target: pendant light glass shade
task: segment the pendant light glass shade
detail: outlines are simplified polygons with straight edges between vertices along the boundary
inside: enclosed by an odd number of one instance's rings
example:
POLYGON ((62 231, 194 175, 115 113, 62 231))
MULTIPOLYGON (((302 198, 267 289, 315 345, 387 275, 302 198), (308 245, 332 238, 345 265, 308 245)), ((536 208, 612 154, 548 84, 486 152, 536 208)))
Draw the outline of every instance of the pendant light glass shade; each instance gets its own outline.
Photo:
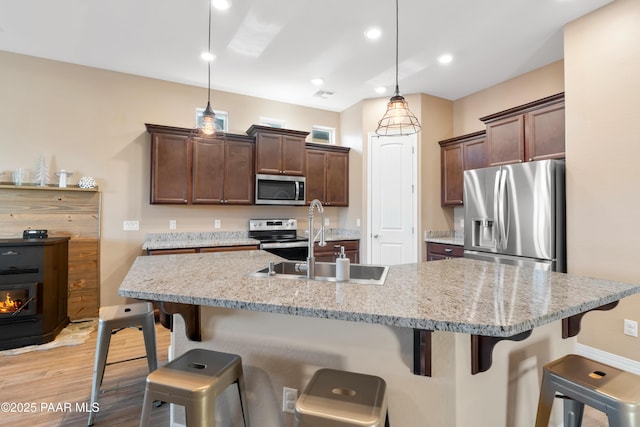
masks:
POLYGON ((398 81, 398 35, 399 31, 398 18, 398 0, 396 0, 396 78, 395 94, 390 99, 387 105, 387 109, 383 117, 378 123, 378 127, 375 133, 382 136, 395 136, 415 134, 421 130, 421 126, 418 120, 415 116, 409 109, 408 104, 403 96, 400 95, 398 81))
POLYGON ((215 114, 212 109, 209 101, 203 113, 201 129, 202 133, 206 135, 213 135, 216 131, 216 119, 215 114))

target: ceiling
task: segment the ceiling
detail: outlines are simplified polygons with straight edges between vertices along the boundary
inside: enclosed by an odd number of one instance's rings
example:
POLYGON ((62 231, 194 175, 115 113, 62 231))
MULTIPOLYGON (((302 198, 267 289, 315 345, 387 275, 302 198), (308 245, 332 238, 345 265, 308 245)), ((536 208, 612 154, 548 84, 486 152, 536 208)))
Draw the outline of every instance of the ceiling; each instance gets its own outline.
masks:
MULTIPOLYGON (((395 2, 390 0, 231 0, 231 9, 213 12, 212 50, 216 57, 212 65, 211 88, 339 112, 364 99, 391 96, 395 83, 395 2), (382 36, 376 41, 366 39, 363 32, 372 25, 382 29, 382 36), (314 77, 324 78, 324 84, 318 87, 309 82, 314 77), (321 89, 334 93, 323 98, 313 95, 321 89), (373 91, 376 86, 386 86, 387 92, 381 95, 373 91)), ((399 0, 399 80, 401 94, 423 93, 454 100, 563 58, 562 26, 613 0, 399 0), (454 56, 452 63, 443 66, 436 60, 444 52, 454 56)), ((207 64, 199 56, 207 49, 208 27, 208 2, 203 0, 1 0, 0 5, 0 50, 13 52, 207 88, 207 64)))

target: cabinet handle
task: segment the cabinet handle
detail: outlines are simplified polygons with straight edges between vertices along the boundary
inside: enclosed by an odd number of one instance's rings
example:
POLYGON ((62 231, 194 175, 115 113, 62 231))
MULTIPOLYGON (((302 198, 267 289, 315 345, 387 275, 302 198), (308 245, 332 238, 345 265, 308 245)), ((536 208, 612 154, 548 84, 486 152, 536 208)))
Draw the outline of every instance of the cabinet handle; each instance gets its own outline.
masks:
POLYGON ((533 158, 529 158, 528 160, 529 162, 533 161, 533 158))
POLYGON ((452 253, 453 250, 449 248, 445 248, 444 251, 444 252, 448 253, 452 253))

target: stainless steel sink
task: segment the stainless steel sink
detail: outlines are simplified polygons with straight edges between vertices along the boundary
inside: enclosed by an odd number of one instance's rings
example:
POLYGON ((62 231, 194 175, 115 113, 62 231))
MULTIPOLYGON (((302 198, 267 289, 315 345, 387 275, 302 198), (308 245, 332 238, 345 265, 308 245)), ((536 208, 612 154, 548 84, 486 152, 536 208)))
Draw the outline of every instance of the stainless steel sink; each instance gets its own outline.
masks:
MULTIPOLYGON (((356 264, 350 264, 350 280, 345 283, 367 284, 382 285, 386 279, 388 270, 388 266, 356 264)), ((269 266, 250 274, 250 276, 259 277, 272 277, 296 279, 306 279, 306 263, 298 261, 285 261, 272 264, 272 274, 269 273, 269 266)), ((315 262, 315 276, 313 280, 333 282, 336 282, 336 263, 315 262)))

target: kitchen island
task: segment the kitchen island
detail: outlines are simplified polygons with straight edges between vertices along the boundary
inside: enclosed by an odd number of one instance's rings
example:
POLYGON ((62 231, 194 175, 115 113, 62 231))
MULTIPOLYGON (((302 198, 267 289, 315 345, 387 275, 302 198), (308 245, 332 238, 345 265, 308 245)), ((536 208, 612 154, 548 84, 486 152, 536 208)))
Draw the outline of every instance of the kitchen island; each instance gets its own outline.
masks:
MULTIPOLYGON (((614 302, 640 292, 640 286, 463 259, 392 266, 383 285, 320 282, 315 280, 252 277, 248 274, 280 259, 263 251, 138 257, 120 287, 120 295, 133 298, 201 306, 202 342, 186 340, 184 322, 176 315, 171 351, 179 354, 191 348, 200 347, 236 353, 242 356, 246 371, 251 414, 268 426, 292 426, 292 416, 281 412, 282 386, 302 389, 317 368, 326 367, 374 374, 385 378, 388 384, 391 423, 402 427, 533 425, 541 365, 574 350, 575 338, 562 339, 562 320, 614 302), (521 341, 502 341, 492 352, 493 368, 472 375, 471 337, 512 337, 521 334, 521 341), (414 341, 416 331, 435 331, 431 337, 431 378, 414 375, 414 341)), ((221 404, 221 414, 234 413, 232 396, 221 404)))

